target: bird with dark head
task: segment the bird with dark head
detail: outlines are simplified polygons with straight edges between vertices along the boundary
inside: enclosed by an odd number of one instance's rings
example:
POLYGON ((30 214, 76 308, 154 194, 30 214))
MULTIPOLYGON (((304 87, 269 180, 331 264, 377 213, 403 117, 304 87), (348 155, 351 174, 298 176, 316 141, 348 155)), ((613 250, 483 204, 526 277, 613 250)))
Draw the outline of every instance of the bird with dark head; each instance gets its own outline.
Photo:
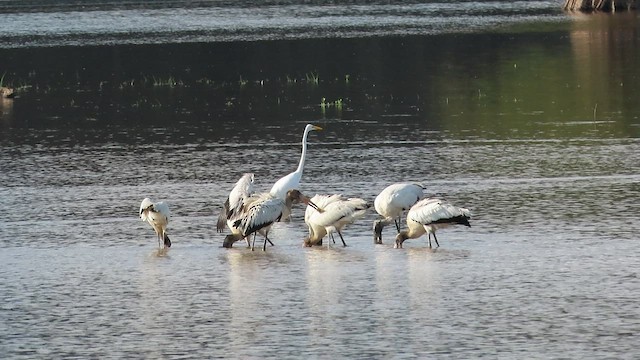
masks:
POLYGON ((385 226, 394 222, 398 233, 401 229, 401 216, 403 212, 411 208, 417 202, 424 197, 423 191, 424 187, 420 184, 410 183, 396 183, 389 186, 382 190, 378 196, 374 199, 374 207, 377 213, 384 217, 373 222, 374 244, 382 244, 382 233, 385 226))
POLYGON ((163 202, 154 203, 149 198, 145 198, 141 203, 139 215, 142 220, 148 222, 152 227, 157 235, 159 248, 164 249, 171 247, 171 241, 167 233, 167 228, 170 217, 170 211, 168 205, 163 202))
POLYGON ((223 242, 223 247, 228 248, 232 247, 233 243, 254 234, 252 249, 254 249, 256 232, 259 232, 266 238, 263 246, 263 251, 266 251, 266 244, 268 237, 268 233, 273 223, 280 220, 286 208, 291 208, 292 204, 303 203, 322 211, 319 207, 297 189, 288 190, 284 199, 277 197, 270 193, 264 193, 251 198, 247 202, 243 211, 233 219, 232 234, 226 236, 223 242))
POLYGON ((228 224, 229 220, 242 210, 245 205, 246 200, 253 194, 254 174, 252 173, 245 173, 236 183, 230 193, 223 205, 218 217, 216 228, 217 232, 223 232, 226 225, 231 229, 231 224, 228 224))
POLYGON ((323 237, 327 235, 333 238, 332 232, 337 232, 344 246, 347 246, 341 231, 348 225, 353 223, 364 216, 371 205, 366 200, 359 198, 346 198, 339 194, 332 195, 316 195, 310 200, 324 210, 321 212, 310 206, 305 210, 305 222, 309 228, 309 236, 304 239, 303 243, 305 247, 310 247, 314 245, 321 245, 323 237))
POLYGON ((396 237, 394 248, 402 248, 403 242, 408 239, 418 238, 424 234, 428 234, 429 246, 431 249, 431 234, 434 237, 437 247, 440 247, 436 235, 436 230, 448 227, 454 225, 464 225, 470 227, 469 221, 471 214, 468 209, 457 207, 444 200, 436 198, 425 198, 412 206, 407 215, 407 221, 408 230, 400 231, 396 237))

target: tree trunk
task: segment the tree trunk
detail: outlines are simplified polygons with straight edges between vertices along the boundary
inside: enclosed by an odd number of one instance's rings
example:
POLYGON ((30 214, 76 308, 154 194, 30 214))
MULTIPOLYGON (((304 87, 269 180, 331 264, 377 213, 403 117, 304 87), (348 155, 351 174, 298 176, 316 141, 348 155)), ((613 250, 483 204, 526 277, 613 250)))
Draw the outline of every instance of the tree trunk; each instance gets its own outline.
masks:
POLYGON ((640 0, 565 0, 564 9, 572 11, 582 11, 586 12, 597 11, 602 11, 611 12, 637 9, 640 5, 640 0))

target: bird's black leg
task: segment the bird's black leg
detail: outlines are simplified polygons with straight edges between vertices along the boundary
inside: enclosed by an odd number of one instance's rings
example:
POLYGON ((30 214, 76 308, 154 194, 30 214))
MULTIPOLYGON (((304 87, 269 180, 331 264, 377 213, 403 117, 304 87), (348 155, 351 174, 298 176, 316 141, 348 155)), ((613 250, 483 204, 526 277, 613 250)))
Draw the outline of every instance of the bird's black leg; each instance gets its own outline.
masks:
POLYGON ((432 248, 431 239, 431 235, 429 232, 428 235, 429 247, 432 248))
POLYGON ((439 244, 435 233, 433 233, 433 236, 435 241, 437 245, 438 248, 439 246, 439 244))
POLYGON ((340 231, 337 231, 342 241, 344 247, 347 247, 347 245, 344 240, 343 237, 344 236, 342 236, 340 231))
POLYGON ((265 239, 263 243, 263 251, 266 251, 266 245, 268 240, 266 236, 265 235, 265 239))
POLYGON ((252 243, 251 250, 254 251, 255 245, 256 233, 254 233, 253 241, 252 243))
POLYGON ((399 217, 398 218, 394 220, 398 234, 400 232, 401 224, 401 216, 399 217))
POLYGON ((274 246, 274 245, 269 238, 265 236, 266 241, 272 246, 274 246))
POLYGON ((335 244, 335 240, 332 232, 330 233, 329 234, 329 235, 334 244, 335 244))

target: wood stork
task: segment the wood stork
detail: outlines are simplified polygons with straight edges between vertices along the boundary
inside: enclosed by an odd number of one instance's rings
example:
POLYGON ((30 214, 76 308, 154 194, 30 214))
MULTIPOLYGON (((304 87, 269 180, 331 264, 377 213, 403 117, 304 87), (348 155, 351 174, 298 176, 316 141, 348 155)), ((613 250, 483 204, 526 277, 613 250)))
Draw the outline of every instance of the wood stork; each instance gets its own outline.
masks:
POLYGON ((170 217, 170 211, 168 205, 163 202, 154 203, 149 198, 145 198, 141 203, 139 215, 142 220, 148 222, 152 227, 157 235, 159 248, 163 249, 171 247, 171 241, 167 234, 167 228, 170 217))
POLYGON ((321 243, 325 235, 330 234, 334 231, 338 233, 344 246, 347 246, 341 231, 346 225, 351 224, 364 216, 370 205, 366 200, 359 198, 345 198, 338 194, 332 195, 316 195, 310 200, 323 211, 317 211, 314 207, 308 206, 305 212, 305 222, 309 228, 309 236, 304 239, 304 246, 310 247, 321 243))
MULTIPOLYGON (((302 141, 302 151, 300 160, 296 170, 281 178, 272 186, 270 192, 273 196, 284 200, 289 190, 295 189, 299 189, 300 181, 303 173, 307 151, 307 139, 309 132, 322 130, 322 128, 311 124, 307 124, 304 130, 302 141)), ((289 215, 285 214, 285 218, 289 215)))
POLYGON ((373 224, 374 239, 374 243, 378 244, 382 244, 382 232, 384 227, 394 221, 397 231, 400 232, 401 217, 403 212, 409 209, 417 202, 424 197, 423 186, 419 184, 409 183, 397 183, 388 186, 374 199, 374 207, 377 213, 384 217, 383 219, 375 220, 373 224))
POLYGON ((245 173, 236 183, 230 193, 223 205, 218 218, 216 226, 217 232, 224 232, 225 225, 231 228, 231 224, 229 224, 229 220, 242 211, 246 200, 253 194, 254 174, 252 173, 245 173))
POLYGON ((270 193, 265 193, 253 196, 247 202, 243 211, 233 218, 232 233, 226 236, 223 243, 223 247, 230 248, 237 241, 254 234, 252 251, 255 244, 255 233, 260 232, 265 236, 265 240, 262 251, 266 251, 266 245, 268 232, 272 224, 281 218, 286 208, 290 208, 295 203, 304 203, 321 211, 309 198, 305 196, 296 189, 288 191, 284 199, 277 198, 270 193))
MULTIPOLYGON (((426 233, 433 236, 438 247, 439 245, 436 235, 436 230, 454 225, 465 225, 470 227, 469 219, 471 215, 468 209, 457 207, 441 199, 435 198, 426 198, 421 200, 411 207, 407 215, 407 221, 408 230, 401 231, 396 237, 395 248, 402 248, 403 242, 407 239, 417 238, 426 233)), ((429 236, 429 246, 431 249, 431 241, 429 236)))

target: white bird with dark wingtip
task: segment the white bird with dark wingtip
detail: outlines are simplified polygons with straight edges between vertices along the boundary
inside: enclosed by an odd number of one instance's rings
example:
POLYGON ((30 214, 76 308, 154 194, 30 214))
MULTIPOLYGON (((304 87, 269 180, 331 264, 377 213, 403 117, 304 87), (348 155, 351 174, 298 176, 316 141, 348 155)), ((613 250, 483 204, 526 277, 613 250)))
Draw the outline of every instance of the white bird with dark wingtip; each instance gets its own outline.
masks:
POLYGON ((345 198, 338 194, 332 195, 315 195, 311 200, 316 206, 322 209, 322 212, 309 205, 305 211, 305 222, 309 228, 309 236, 304 239, 304 246, 309 247, 321 243, 324 236, 333 232, 337 232, 341 239, 344 247, 347 246, 345 241, 341 232, 345 226, 353 223, 364 216, 370 205, 366 200, 359 198, 345 198))
POLYGON ((233 218, 237 214, 241 212, 244 207, 246 200, 253 194, 254 174, 252 173, 245 173, 236 183, 231 191, 222 208, 218 217, 216 226, 217 232, 223 232, 226 225, 231 229, 231 224, 229 224, 229 220, 233 218))
MULTIPOLYGON (((303 174, 307 153, 307 139, 309 132, 322 130, 322 128, 318 126, 310 124, 307 124, 304 130, 302 141, 302 151, 300 160, 296 171, 290 173, 275 182, 270 191, 273 196, 284 200, 289 190, 298 189, 300 188, 300 181, 303 174)), ((287 218, 290 213, 290 208, 287 208, 283 218, 287 218)))
POLYGON ((267 236, 270 228, 273 223, 280 220, 286 208, 290 208, 295 203, 301 202, 311 206, 318 207, 298 190, 294 189, 288 191, 284 199, 277 198, 270 193, 266 193, 255 195, 247 200, 244 210, 232 219, 232 234, 226 236, 223 243, 223 247, 228 248, 232 247, 233 243, 254 234, 252 249, 253 250, 255 243, 255 233, 259 232, 266 238, 263 247, 263 251, 266 251, 267 236))
POLYGON ((430 235, 433 235, 438 248, 439 244, 436 235, 436 230, 448 227, 454 225, 464 225, 470 227, 469 221, 471 214, 469 210, 465 208, 459 208, 441 199, 435 198, 425 198, 416 203, 409 211, 407 215, 407 221, 408 230, 401 231, 396 237, 395 248, 402 248, 403 242, 407 239, 412 239, 420 237, 425 233, 429 235, 429 246, 431 249, 431 244, 430 235))
POLYGON ((148 222, 154 230, 157 236, 159 249, 165 249, 171 247, 171 241, 168 236, 167 229, 170 217, 170 211, 168 206, 166 203, 162 202, 153 203, 149 198, 145 198, 141 203, 139 215, 142 220, 148 222))
POLYGON ((374 207, 377 213, 384 217, 383 219, 375 220, 373 224, 374 239, 374 243, 378 244, 382 244, 382 232, 384 227, 394 221, 397 231, 400 232, 401 217, 403 212, 409 209, 417 202, 424 197, 423 186, 419 184, 411 183, 397 183, 388 186, 374 199, 374 207))

